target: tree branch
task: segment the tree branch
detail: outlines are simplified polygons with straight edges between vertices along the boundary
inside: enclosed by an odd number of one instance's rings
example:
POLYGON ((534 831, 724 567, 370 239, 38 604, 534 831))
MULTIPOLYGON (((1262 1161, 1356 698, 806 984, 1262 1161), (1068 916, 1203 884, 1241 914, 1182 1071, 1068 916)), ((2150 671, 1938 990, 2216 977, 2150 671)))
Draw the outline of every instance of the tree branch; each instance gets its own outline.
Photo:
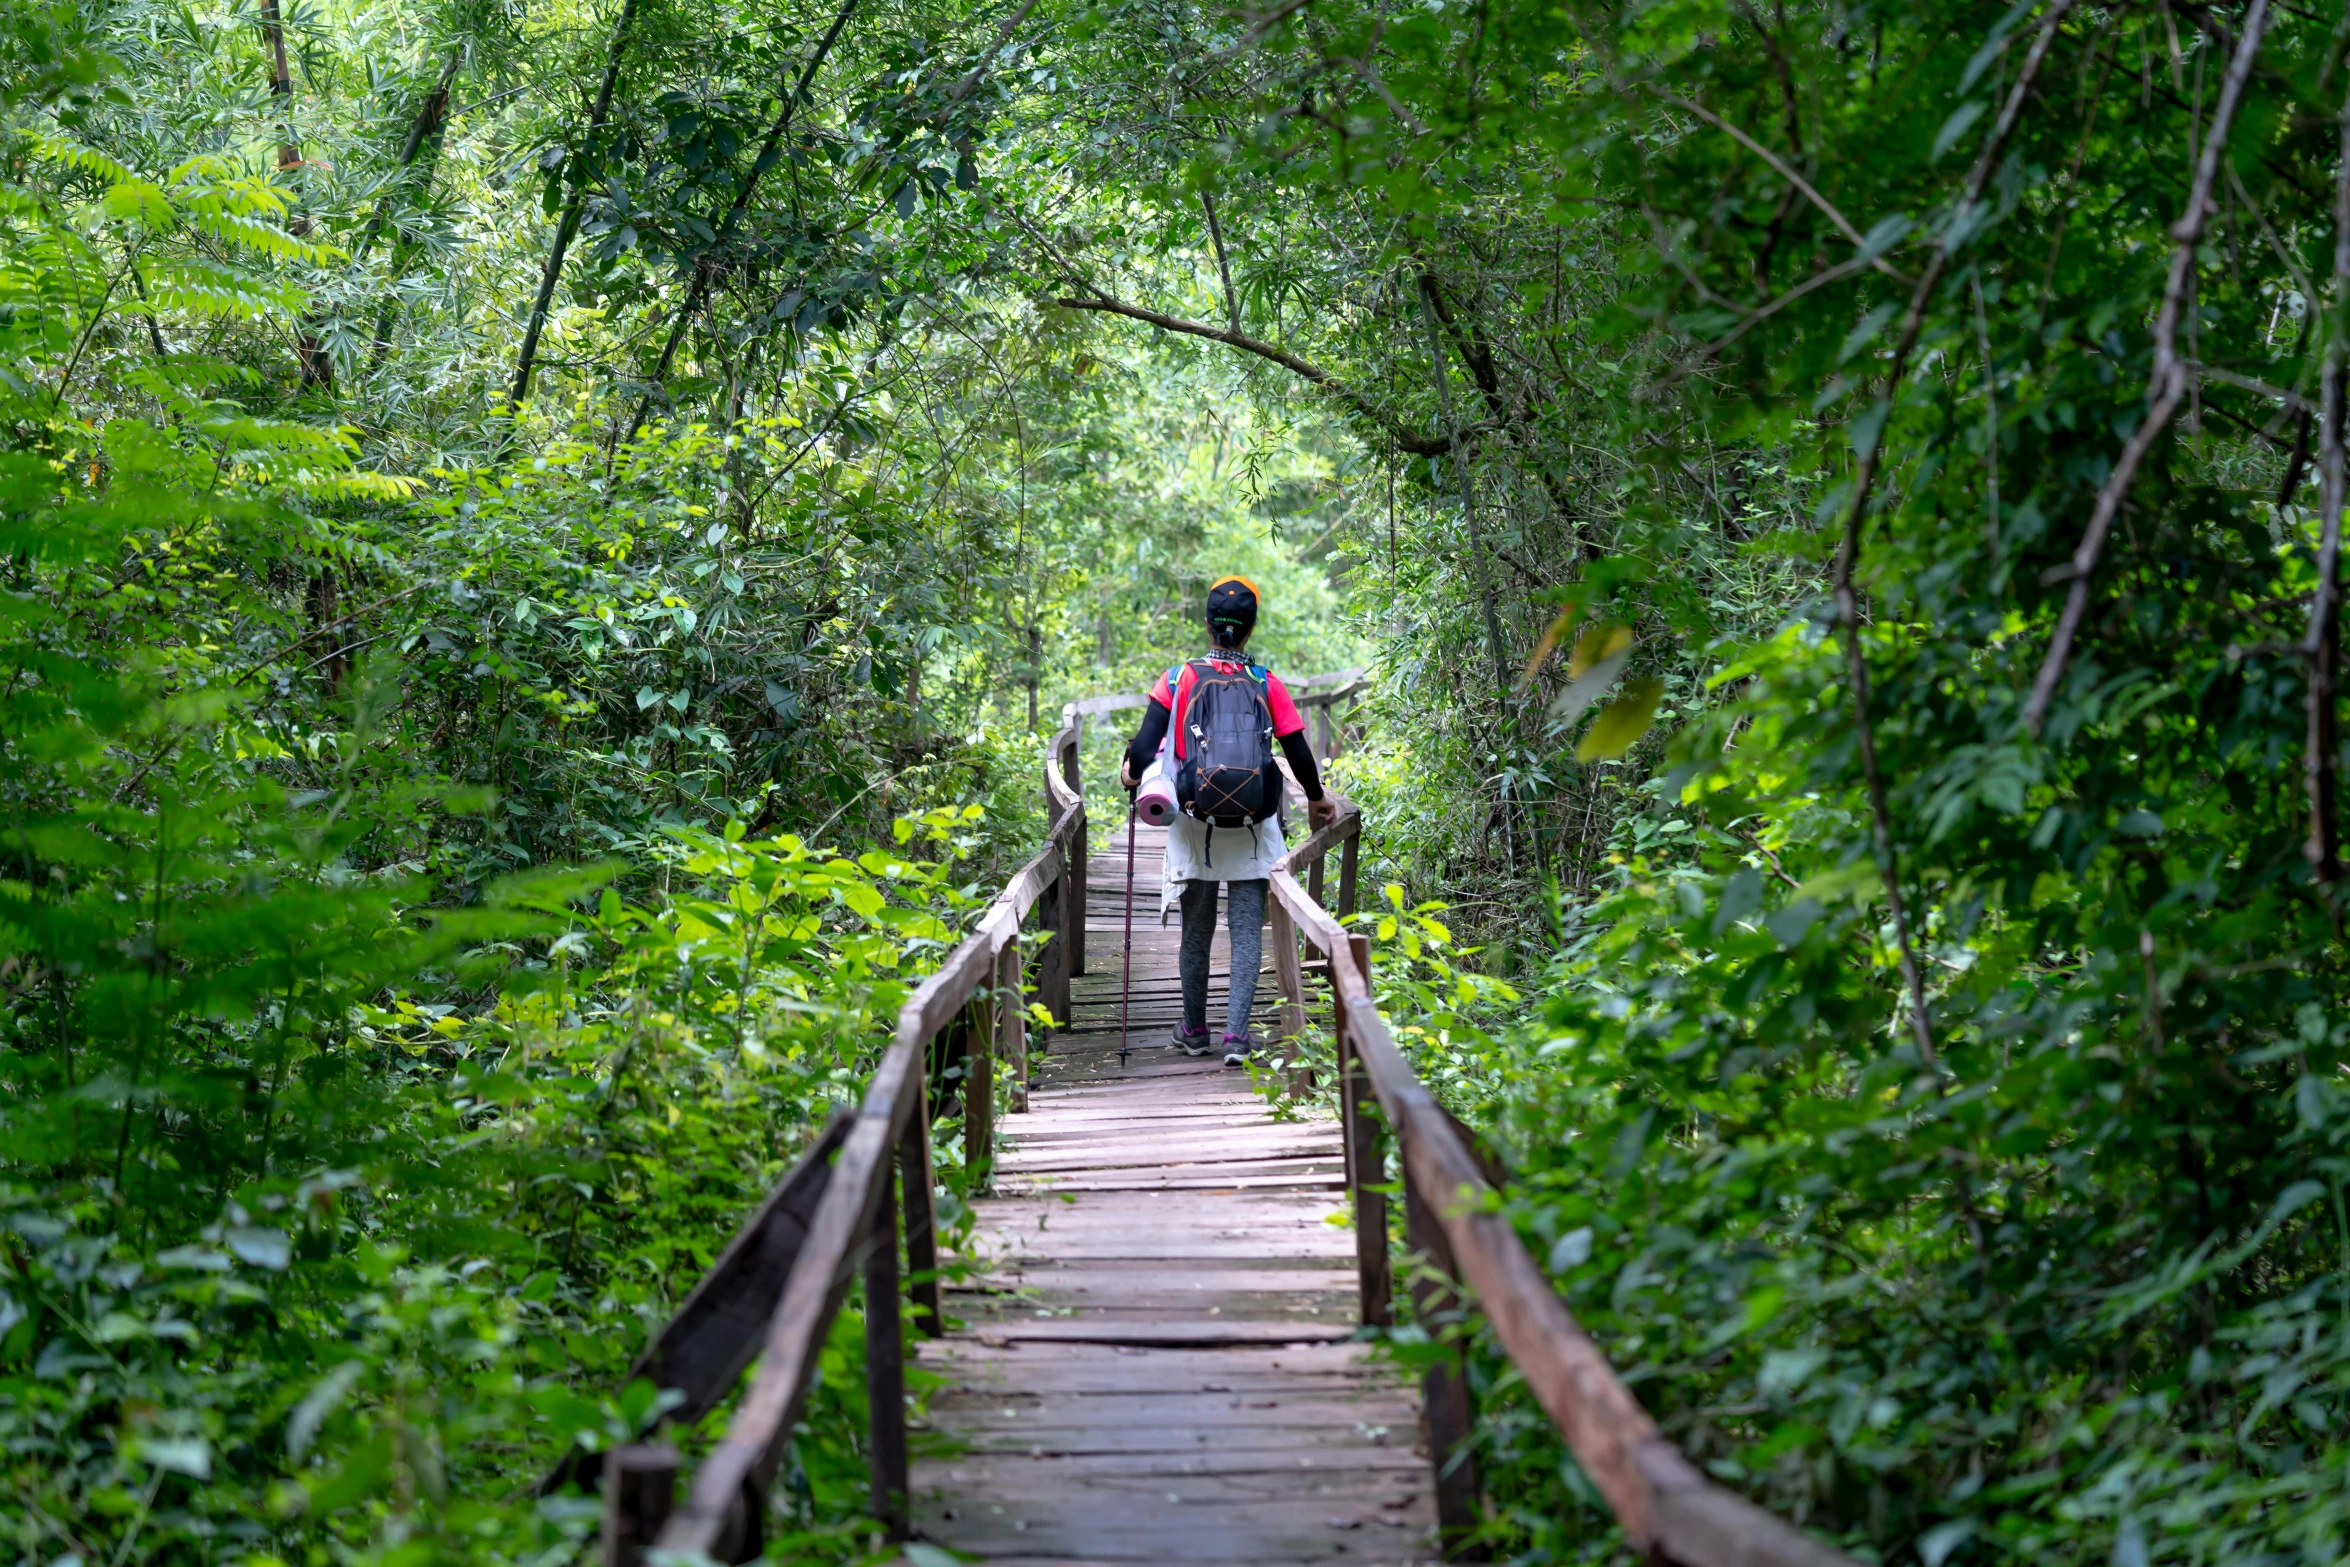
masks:
MULTIPOLYGON (((518 411, 528 397, 539 342, 569 247, 579 227, 586 197, 584 179, 565 205, 542 270, 542 275, 518 354, 515 375, 509 401, 518 411)), ((583 145, 583 156, 593 159, 611 105, 630 26, 639 0, 625 0, 607 48, 606 67, 590 113, 583 145)))
POLYGON ((1232 330, 1241 330, 1242 321, 1232 280, 1225 244, 1212 193, 1202 188, 1200 195, 1224 293, 1229 323, 1232 330))
POLYGON ((2155 329, 2153 366, 2149 376, 2146 415, 2131 436, 2099 494, 2089 522, 2072 557, 2072 580, 2050 646, 2023 709, 2024 730, 2037 735, 2063 675, 2087 605, 2091 580, 2120 507, 2143 460, 2170 421, 2187 390, 2191 378, 2177 351, 2177 335, 2191 289, 2196 249, 2212 208, 2212 191, 2237 109, 2269 18, 2269 0, 2252 0, 2198 159, 2185 212, 2170 228, 2175 248, 2155 329))
POLYGON ((1420 285, 1463 364, 1467 367, 1495 423, 1519 431, 1528 463, 1584 561, 1597 560, 1599 551, 1578 525, 1568 495, 1555 473, 1533 448, 1536 431, 1533 409, 1523 397, 1513 402, 1505 397, 1490 344, 1475 319, 1472 305, 1471 332, 1464 333, 1447 305, 1433 272, 1421 263, 1420 285))
POLYGON ((737 192, 710 248, 698 256, 687 297, 677 312, 650 381, 650 387, 617 445, 633 438, 642 425, 654 396, 660 393, 685 334, 709 290, 715 270, 711 255, 731 239, 757 188, 762 173, 773 164, 796 109, 860 0, 843 0, 830 26, 805 64, 795 85, 786 95, 759 150, 738 183, 737 192))
MULTIPOLYGON (((2332 885, 2342 874, 2335 819, 2337 730, 2336 679, 2339 656, 2339 559, 2345 491, 2345 345, 2338 327, 2330 333, 2324 359, 2320 459, 2322 517, 2316 583, 2311 599, 2309 625, 2301 648, 2306 670, 2306 737, 2304 767, 2309 816, 2305 854, 2318 881, 2332 885)), ((2346 103, 2340 131, 2341 164, 2337 174, 2335 209, 2334 296, 2337 310, 2350 286, 2350 103, 2346 103)))
MULTIPOLYGON (((1669 105, 1694 115, 1728 135, 1762 159, 1828 218, 1835 227, 1858 249, 1865 249, 1865 238, 1850 221, 1815 188, 1772 151, 1741 130, 1695 102, 1660 91, 1659 96, 1669 105)), ((1869 264, 1896 281, 1912 281, 1880 256, 1871 258, 1869 264)))
MULTIPOLYGON (((1912 1033, 1923 1064, 1937 1064, 1925 991, 1901 889, 1887 797, 1869 715, 1869 680, 1854 579, 1873 487, 1880 465, 1885 433, 1883 427, 1861 454, 1853 482, 1853 494, 1834 564, 1834 596, 1845 653, 1859 757, 1871 812, 1873 842, 1895 929, 1900 965, 1910 1003, 1912 1033)), ((2053 0, 1998 119, 1970 171, 1963 194, 1936 237, 1932 258, 1914 287, 1888 370, 1884 405, 1888 422, 1933 294, 1950 263, 1952 229, 1968 221, 1981 200, 1987 181, 2028 97, 2056 33, 2075 0, 2053 0)))
MULTIPOLYGON (((1223 329, 1102 297, 1091 298, 1055 297, 1048 302, 1061 308, 1117 315, 1156 326, 1163 330, 1217 341, 1280 365, 1331 395, 1383 429, 1398 449, 1420 456, 1443 455, 1452 449, 1449 435, 1424 435, 1401 426, 1393 417, 1326 370, 1280 348, 1235 330, 1223 329)), ((1464 427, 1463 436, 1492 428, 1488 425, 1464 427)))

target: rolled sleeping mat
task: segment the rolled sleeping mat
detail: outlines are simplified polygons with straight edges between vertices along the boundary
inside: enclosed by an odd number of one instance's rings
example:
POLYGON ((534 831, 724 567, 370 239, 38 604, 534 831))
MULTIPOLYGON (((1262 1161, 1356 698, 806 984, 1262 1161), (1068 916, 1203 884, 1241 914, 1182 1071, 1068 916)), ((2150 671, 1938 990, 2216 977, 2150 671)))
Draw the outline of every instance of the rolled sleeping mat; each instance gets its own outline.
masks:
POLYGON ((1143 824, 1158 827, 1166 826, 1177 812, 1177 803, 1172 782, 1159 762, 1155 761, 1145 773, 1136 792, 1134 803, 1137 816, 1143 824))

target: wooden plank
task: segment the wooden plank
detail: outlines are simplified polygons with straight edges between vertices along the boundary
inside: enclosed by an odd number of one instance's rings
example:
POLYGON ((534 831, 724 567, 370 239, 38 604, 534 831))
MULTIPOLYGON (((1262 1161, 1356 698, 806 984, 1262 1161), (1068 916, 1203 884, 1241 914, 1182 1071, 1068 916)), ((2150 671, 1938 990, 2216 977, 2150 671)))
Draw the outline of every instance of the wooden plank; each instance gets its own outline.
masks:
POLYGON ((988 1342, 1125 1344, 1138 1346, 1201 1347, 1349 1341, 1354 1328, 1344 1321, 1318 1323, 1310 1319, 1222 1322, 1216 1319, 1138 1319, 1096 1322, 1081 1319, 1061 1318, 1023 1320, 1009 1317, 975 1324, 968 1331, 988 1342))
POLYGON ((966 1336, 924 1342, 915 1347, 919 1363, 949 1380, 939 1396, 1006 1389, 1038 1399, 1051 1393, 1108 1392, 1178 1396, 1197 1391, 1229 1395, 1236 1391, 1364 1388, 1390 1395, 1407 1411, 1411 1408, 1407 1373, 1366 1343, 1311 1344, 1201 1350, 1077 1344, 1033 1352, 1018 1345, 984 1345, 966 1336))
POLYGON ((998 1048, 994 1000, 977 998, 972 1001, 971 1048, 965 1063, 964 1102, 964 1165, 967 1181, 972 1191, 985 1192, 991 1188, 995 1152, 994 1111, 994 1069, 998 1048))
POLYGON ((669 1418, 690 1425, 724 1399, 760 1347, 764 1329, 782 1293, 831 1176, 831 1160, 847 1135, 854 1118, 838 1111, 824 1124, 796 1164, 739 1232, 622 1381, 622 1387, 642 1377, 658 1388, 679 1390, 686 1396, 669 1418))
POLYGON ((1122 1562, 1256 1563, 1270 1559, 1349 1563, 1424 1562, 1413 1528, 1402 1514, 1384 1520, 1371 1499, 1296 1497, 1266 1502, 1236 1503, 1220 1490, 1200 1487, 1194 1495, 1165 1492, 1099 1500, 1082 1512, 1057 1507, 1052 1496, 975 1504, 953 1525, 952 1534, 969 1551, 992 1558, 1014 1545, 1060 1563, 1071 1558, 1122 1562))
POLYGON ((1038 919, 1043 945, 1037 961, 1036 996, 1058 1026, 1065 1027, 1073 1020, 1071 978, 1068 969, 1069 948, 1065 896, 1071 884, 1065 873, 1045 888, 1037 904, 1038 919))
POLYGON ((1128 1177, 1092 1173, 1060 1174, 1005 1180, 1002 1189, 1015 1192, 1124 1193, 1194 1191, 1217 1192, 1281 1189, 1343 1190, 1343 1170, 1334 1162, 1328 1170, 1297 1173, 1229 1173, 1208 1168, 1196 1173, 1146 1171, 1128 1177))
MULTIPOLYGON (((1269 939, 1279 998, 1279 1038, 1287 1042, 1289 1055, 1293 1058, 1301 1047, 1306 1027, 1302 970, 1299 965, 1296 927, 1288 915, 1276 902, 1269 919, 1269 939)), ((1310 1087, 1293 1080, 1288 1087, 1292 1098, 1302 1098, 1310 1087)))
POLYGON ((1223 1127, 1193 1129, 1187 1136, 1133 1135, 1122 1138, 1099 1135, 1070 1140, 1018 1144, 1000 1151, 999 1168, 1033 1173, 1057 1169, 1111 1169, 1153 1165, 1186 1166, 1212 1162, 1296 1158, 1324 1160, 1343 1157, 1343 1144, 1333 1134, 1301 1132, 1275 1126, 1261 1130, 1223 1127))
MULTIPOLYGON (((1425 1489, 1419 1458, 1407 1447, 1386 1448, 1333 1465, 1330 1453, 1301 1454, 1288 1450, 1300 1431, 1323 1433, 1327 1446, 1338 1446, 1351 1406, 1334 1405, 1298 1410, 1298 1426, 1251 1428, 1240 1446, 1211 1440, 1205 1452, 1175 1444, 1163 1450, 1092 1451, 1034 1442, 1021 1446, 1013 1426, 991 1434, 992 1446, 957 1455, 946 1468, 948 1480, 987 1487, 1000 1484, 1003 1494, 1034 1483, 1038 1473, 1052 1473, 1077 1486, 1160 1476, 1226 1476, 1259 1481, 1278 1471, 1285 1479, 1340 1484, 1357 1475, 1376 1476, 1381 1491, 1425 1489), (1093 1460, 1083 1465, 1060 1463, 1040 1472, 1037 1462, 1081 1456, 1093 1460)), ((1156 1418, 1164 1412, 1148 1408, 1136 1411, 1141 1418, 1156 1418)), ((1067 1428, 1080 1435, 1091 1435, 1092 1427, 1067 1428)))
POLYGON ((1026 1266, 1005 1267, 982 1273, 962 1287, 976 1289, 1029 1285, 1064 1291, 1150 1292, 1171 1303, 1186 1301, 1195 1294, 1238 1291, 1346 1293, 1354 1286, 1352 1270, 1341 1266, 1301 1267, 1290 1259, 1262 1259, 1255 1265, 1171 1268, 1161 1259, 1107 1259, 1090 1263, 1072 1263, 1054 1257, 1026 1266))

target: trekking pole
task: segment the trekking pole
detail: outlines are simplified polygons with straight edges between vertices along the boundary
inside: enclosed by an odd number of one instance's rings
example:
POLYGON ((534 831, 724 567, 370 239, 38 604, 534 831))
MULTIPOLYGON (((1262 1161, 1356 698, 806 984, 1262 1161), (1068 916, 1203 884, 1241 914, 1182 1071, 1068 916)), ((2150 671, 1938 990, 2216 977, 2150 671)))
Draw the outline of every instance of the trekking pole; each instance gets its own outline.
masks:
POLYGON ((1122 1070, 1126 1065, 1129 1052, 1129 1020, 1136 815, 1131 795, 1128 825, 1124 928, 1121 959, 1121 1024, 1119 1054, 1122 1070))

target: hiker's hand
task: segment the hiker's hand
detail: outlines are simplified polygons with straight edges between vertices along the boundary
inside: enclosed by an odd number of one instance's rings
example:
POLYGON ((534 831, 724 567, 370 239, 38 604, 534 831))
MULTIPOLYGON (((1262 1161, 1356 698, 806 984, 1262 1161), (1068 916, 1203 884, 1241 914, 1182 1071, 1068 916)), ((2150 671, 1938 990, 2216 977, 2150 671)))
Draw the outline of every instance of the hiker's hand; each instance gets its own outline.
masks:
POLYGON ((1131 760, 1127 758, 1121 758, 1120 776, 1121 786, 1128 791, 1132 791, 1138 788, 1139 781, 1134 775, 1131 769, 1131 760))
POLYGON ((1337 803, 1328 796, 1308 802, 1306 811, 1310 830, 1318 831, 1333 824, 1337 815, 1337 803))

